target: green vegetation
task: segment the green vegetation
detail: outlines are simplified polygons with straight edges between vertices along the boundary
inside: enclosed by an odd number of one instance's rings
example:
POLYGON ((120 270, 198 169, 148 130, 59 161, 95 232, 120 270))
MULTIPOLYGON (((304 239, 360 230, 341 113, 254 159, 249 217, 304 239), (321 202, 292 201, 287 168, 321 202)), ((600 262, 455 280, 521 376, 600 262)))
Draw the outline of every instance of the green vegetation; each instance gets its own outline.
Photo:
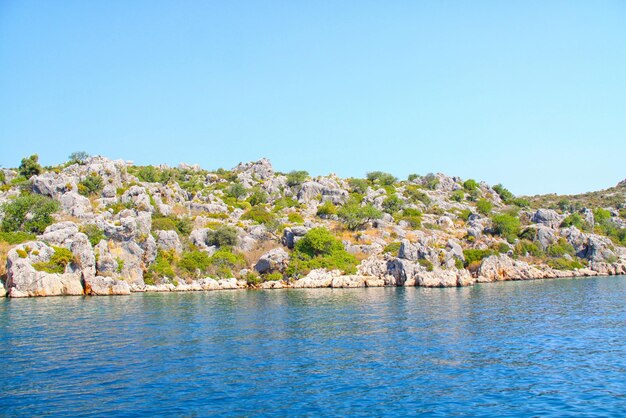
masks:
POLYGON ((463 184, 463 188, 468 191, 471 192, 478 189, 479 187, 479 185, 475 180, 471 179, 467 179, 463 184))
POLYGON ((560 238, 557 243, 551 245, 546 248, 546 253, 549 257, 558 258, 566 256, 564 255, 575 256, 575 250, 573 246, 567 242, 564 238, 560 238))
POLYGON ((241 184, 239 183, 234 183, 227 188, 225 192, 227 196, 231 197, 237 200, 237 201, 246 196, 247 192, 246 188, 241 184))
POLYGON ((580 230, 589 230, 589 225, 587 224, 579 213, 572 213, 565 218, 561 224, 561 227, 567 227, 574 226, 580 230))
POLYGON ((30 194, 25 194, 3 204, 0 208, 4 215, 1 225, 3 232, 17 232, 19 231, 38 234, 42 233, 48 225, 52 224, 53 220, 52 215, 60 209, 60 204, 56 201, 40 195, 30 194))
POLYGON ((146 283, 150 284, 154 284, 154 278, 167 278, 171 279, 176 276, 173 267, 176 256, 173 250, 166 251, 164 250, 158 250, 155 260, 144 274, 146 283))
POLYGON ((383 201, 382 205, 384 212, 388 213, 392 215, 402 210, 404 206, 404 202, 396 194, 392 194, 383 201))
POLYGON ((261 190, 256 189, 258 190, 254 190, 247 200, 250 204, 251 206, 255 206, 263 204, 266 204, 268 200, 268 194, 261 190))
POLYGON ((78 184, 78 193, 84 196, 97 195, 102 191, 104 187, 104 183, 102 177, 95 173, 92 173, 88 176, 78 184))
POLYGON ((86 234, 92 246, 97 245, 101 240, 105 238, 104 232, 100 229, 94 224, 88 224, 81 227, 81 232, 86 234))
POLYGON ((493 250, 487 249, 465 249, 463 252, 465 260, 465 266, 468 266, 474 263, 482 261, 485 258, 490 256, 494 254, 493 250))
POLYGON ((317 212, 317 216, 326 216, 333 215, 337 213, 337 209, 335 205, 330 201, 327 201, 318 207, 317 212))
POLYGON ((251 220, 258 223, 267 225, 275 220, 275 216, 262 206, 256 206, 247 210, 241 217, 242 220, 251 220))
POLYGON ((350 178, 349 180, 348 178, 348 183, 352 192, 354 193, 365 194, 369 185, 368 181, 364 179, 350 178))
POLYGON ((430 272, 434 270, 434 266, 432 262, 430 260, 424 259, 419 259, 418 262, 422 267, 426 268, 426 270, 430 272))
POLYGON ((412 228, 420 228, 422 219, 422 213, 419 209, 405 208, 402 212, 402 214, 399 219, 408 222, 412 228))
POLYGON ((387 244, 383 250, 383 253, 387 253, 396 256, 399 254, 400 246, 401 248, 401 243, 399 242, 393 242, 388 244, 387 244))
POLYGON ((482 198, 476 202, 477 211, 482 214, 486 216, 490 214, 493 208, 492 204, 489 200, 482 198))
POLYGON ((372 182, 372 183, 376 182, 382 186, 389 186, 394 184, 398 179, 391 174, 379 171, 374 171, 372 172, 368 172, 366 176, 368 181, 372 182))
POLYGON ((326 268, 330 270, 338 269, 347 274, 352 274, 356 272, 357 259, 345 250, 341 241, 334 237, 331 232, 324 228, 313 228, 304 235, 295 245, 291 260, 286 273, 291 276, 298 276, 306 274, 313 269, 322 268, 326 268))
POLYGON ((22 159, 19 167, 18 168, 18 173, 22 176, 28 179, 32 176, 41 174, 43 172, 43 168, 39 163, 39 158, 37 154, 34 154, 29 157, 22 159))
POLYGON ((83 151, 72 152, 68 157, 68 160, 69 164, 81 164, 85 162, 90 156, 87 152, 83 151))
POLYGON ((492 216, 493 232, 497 235, 499 235, 505 238, 510 242, 515 239, 518 234, 520 230, 520 221, 517 217, 507 213, 503 213, 492 216))
POLYGON ((66 268, 69 264, 74 262, 74 255, 70 250, 66 248, 53 246, 54 252, 48 262, 43 262, 33 263, 34 268, 39 271, 44 271, 48 273, 52 273, 63 274, 66 268))
POLYGON ((301 170, 299 171, 291 171, 291 172, 287 174, 287 185, 290 187, 298 186, 305 182, 308 177, 309 177, 309 173, 306 171, 301 170))
POLYGON ((11 232, 0 232, 0 241, 5 242, 11 245, 19 244, 36 239, 36 235, 35 234, 19 231, 15 231, 11 232))
POLYGON ((239 270, 245 267, 246 262, 242 254, 233 252, 233 250, 227 247, 219 248, 218 251, 209 258, 210 267, 209 271, 220 278, 229 278, 234 277, 233 269, 239 270))
POLYGON ((465 192, 464 194, 463 190, 455 190, 451 195, 451 199, 454 201, 458 202, 462 202, 465 198, 465 192))
POLYGON ((532 256, 535 257, 543 257, 544 254, 540 247, 536 243, 531 241, 527 239, 523 239, 517 242, 514 248, 514 255, 524 257, 532 256))
POLYGON ((559 270, 571 270, 583 268, 586 266, 579 260, 575 259, 557 258, 555 259, 551 259, 547 262, 550 267, 559 270))
POLYGON ((434 191, 439 183, 439 178, 438 178, 432 173, 428 173, 427 175, 423 177, 423 183, 426 188, 434 191))
POLYGON ((293 224, 297 224, 299 225, 304 224, 304 218, 298 213, 294 212, 288 214, 288 221, 293 224))
POLYGON ((493 190, 496 191, 496 192, 505 203, 509 203, 510 201, 514 199, 514 195, 507 189, 501 184, 496 184, 498 185, 493 186, 493 190))
POLYGON ((188 274, 195 277, 200 277, 204 273, 206 273, 211 265, 211 261, 209 256, 206 252, 200 251, 190 251, 192 252, 187 252, 182 255, 178 263, 178 267, 179 267, 188 274))
POLYGON ((224 225, 217 228, 217 229, 208 232, 206 240, 206 244, 210 246, 225 247, 231 247, 236 246, 238 241, 237 230, 232 227, 224 225))
POLYGON ((359 229, 370 221, 382 218, 382 212, 370 204, 363 206, 357 203, 349 202, 338 210, 337 214, 341 220, 345 223, 348 229, 353 230, 359 229))

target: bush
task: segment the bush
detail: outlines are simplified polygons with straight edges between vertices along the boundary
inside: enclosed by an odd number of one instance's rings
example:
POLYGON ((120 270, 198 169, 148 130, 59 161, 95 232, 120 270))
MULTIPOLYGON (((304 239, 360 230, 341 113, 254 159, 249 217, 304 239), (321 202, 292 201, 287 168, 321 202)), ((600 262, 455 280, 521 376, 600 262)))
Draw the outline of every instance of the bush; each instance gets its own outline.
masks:
POLYGON ((470 216, 472 215, 472 211, 469 209, 464 209, 459 213, 458 217, 466 222, 468 221, 470 216))
POLYGON ((0 240, 9 244, 14 245, 19 244, 36 239, 36 235, 30 233, 18 231, 16 232, 0 232, 0 240))
POLYGON ((383 253, 387 253, 391 254, 395 256, 398 256, 401 245, 401 243, 399 242, 392 242, 385 246, 384 250, 383 248, 383 253))
POLYGON ((541 257, 544 255, 542 249, 535 243, 526 239, 522 239, 515 245, 514 252, 515 255, 524 257, 529 256, 537 257, 541 257))
POLYGON ((476 204, 477 210, 480 213, 486 216, 490 214, 492 210, 493 206, 491 202, 488 200, 483 198, 478 200, 476 204))
POLYGON ((282 273, 278 272, 271 272, 273 273, 269 273, 263 276, 264 281, 278 281, 283 279, 283 277, 282 273))
POLYGON ((470 192, 478 189, 479 185, 476 181, 472 179, 467 179, 463 184, 463 188, 468 191, 470 191, 470 192))
POLYGON ((463 251, 465 262, 465 266, 469 266, 471 264, 482 261, 485 258, 493 255, 493 251, 488 249, 467 249, 463 251))
POLYGON ((255 190, 248 199, 249 204, 253 206, 254 206, 267 203, 268 199, 268 194, 263 191, 259 190, 255 190))
POLYGON ((421 266, 426 268, 426 270, 430 272, 434 270, 434 266, 432 262, 426 259, 419 259, 418 262, 421 266))
POLYGON ((301 170, 299 171, 291 171, 291 172, 287 174, 287 184, 290 188, 291 187, 297 186, 305 182, 308 177, 309 177, 309 173, 306 171, 301 170))
POLYGON ((406 186, 404 194, 412 203, 421 203, 426 206, 430 206, 431 200, 426 193, 423 192, 413 185, 408 185, 410 186, 406 186))
POLYGON ((152 228, 151 226, 152 231, 161 230, 172 230, 177 231, 176 223, 174 219, 167 217, 160 217, 156 218, 153 218, 152 223, 152 228))
POLYGON ((561 224, 561 227, 567 227, 574 226, 581 230, 589 229, 588 228, 586 223, 583 219, 580 214, 576 213, 574 213, 569 215, 565 218, 561 224))
POLYGON ((333 215, 337 213, 337 209, 335 205, 330 201, 325 201, 323 204, 318 207, 317 212, 317 216, 326 216, 333 215))
POLYGON ((23 195, 3 204, 0 208, 4 215, 2 222, 2 231, 7 232, 15 232, 20 231, 38 234, 42 233, 48 225, 53 224, 53 219, 51 215, 60 209, 60 204, 56 201, 44 196, 32 194, 23 195))
POLYGON ((304 224, 304 218, 299 214, 294 212, 288 214, 288 220, 290 223, 297 224, 304 224))
POLYGON ((242 269, 245 265, 245 258, 241 254, 232 252, 229 248, 224 247, 219 249, 216 253, 211 256, 209 260, 211 267, 210 271, 220 278, 229 278, 234 276, 232 269, 242 269))
POLYGON ((369 185, 368 181, 364 179, 350 178, 348 181, 350 188, 353 193, 365 194, 369 186, 369 185))
POLYGON ((413 173, 412 173, 407 176, 407 181, 412 182, 420 177, 417 174, 413 173))
POLYGON ((283 197, 283 198, 276 200, 273 205, 275 213, 276 212, 286 208, 292 208, 299 207, 300 205, 298 201, 290 197, 283 197))
POLYGON ((402 216, 398 219, 409 223, 412 228, 417 228, 421 227, 422 213, 419 209, 405 208, 402 213, 402 216))
POLYGON ((200 251, 192 251, 183 253, 178 263, 178 267, 182 269, 189 274, 198 277, 207 271, 211 264, 210 258, 206 252, 200 251))
POLYGON ((268 224, 274 221, 275 217, 263 207, 259 206, 255 206, 246 211, 240 218, 242 220, 252 220, 260 224, 268 224))
POLYGON ((193 229, 193 222, 187 217, 175 218, 177 217, 167 217, 162 216, 158 217, 153 217, 151 231, 162 230, 172 230, 176 231, 183 236, 188 236, 193 229))
POLYGON ((423 177, 422 181, 424 186, 429 189, 434 191, 439 183, 439 179, 432 173, 428 173, 427 175, 423 177))
POLYGON ((507 189, 501 184, 496 184, 498 185, 493 186, 493 190, 497 193, 504 202, 507 203, 513 199, 514 195, 507 189))
POLYGON ((158 250, 157 255, 154 262, 150 265, 146 274, 147 279, 146 282, 149 283, 149 282, 154 283, 154 278, 156 277, 160 278, 164 277, 172 279, 176 276, 174 271, 173 266, 175 262, 175 254, 173 250, 166 251, 164 250, 158 250))
POLYGON ((206 244, 210 246, 214 245, 220 247, 231 247, 236 246, 238 241, 237 230, 232 227, 224 225, 219 227, 213 231, 209 231, 207 235, 206 244))
POLYGON ((94 224, 89 224, 81 227, 81 232, 86 234, 92 246, 97 245, 101 240, 105 238, 104 232, 100 229, 94 224))
POLYGON ((575 250, 573 246, 567 242, 564 238, 560 238, 557 243, 551 245, 546 248, 546 254, 550 257, 558 258, 562 257, 566 255, 575 256, 575 250))
POLYGON ((227 196, 231 197, 237 200, 238 200, 243 197, 247 194, 247 192, 245 188, 242 184, 238 183, 234 183, 227 188, 225 192, 227 196))
POLYGON ((611 215, 610 211, 607 210, 602 208, 597 208, 593 210, 593 211, 595 222, 601 224, 611 219, 611 215))
POLYGON ((391 174, 379 171, 375 171, 373 172, 367 172, 367 179, 371 182, 378 182, 380 185, 387 186, 393 185, 398 179, 391 174))
POLYGON ((159 169, 153 166, 142 166, 138 167, 130 167, 129 170, 130 173, 135 175, 140 181, 152 183, 156 183, 167 184, 171 180, 175 179, 176 177, 175 171, 172 169, 159 169))
POLYGON ((104 187, 104 183, 102 177, 95 173, 90 173, 92 174, 88 176, 78 184, 78 193, 84 196, 88 196, 98 194, 102 191, 104 187))
POLYGON ((81 164, 85 162, 85 160, 89 158, 90 156, 87 152, 83 151, 77 151, 79 152, 74 152, 69 155, 68 160, 70 164, 81 164))
POLYGON ((383 201, 382 206, 384 211, 390 214, 394 214, 404 208, 404 203, 397 195, 393 194, 388 197, 383 201))
POLYGON ((310 230, 296 243, 288 269, 287 273, 292 276, 308 273, 311 269, 324 268, 331 270, 338 269, 347 274, 351 274, 356 272, 356 266, 357 262, 356 258, 345 250, 341 241, 333 236, 327 229, 319 227, 310 230))
POLYGON ((510 214, 505 213, 503 214, 499 214, 492 217, 493 232, 498 235, 503 237, 510 241, 511 241, 516 237, 519 232, 520 228, 520 219, 510 214))
POLYGON ((357 230, 370 221, 382 218, 382 212, 369 204, 362 206, 356 203, 348 203, 340 208, 337 214, 350 230, 357 230))
POLYGON ((72 252, 68 249, 63 247, 59 247, 53 246, 54 252, 48 262, 33 263, 33 266, 36 270, 54 274, 63 274, 65 271, 67 265, 74 262, 74 256, 72 252))
POLYGON ((510 246, 503 242, 499 242, 496 246, 495 249, 499 254, 507 253, 511 250, 510 246))
POLYGON ((550 267, 559 270, 570 270, 579 269, 585 267, 583 263, 576 259, 572 259, 572 260, 564 258, 556 258, 554 259, 550 259, 546 262, 550 267))
POLYGON ((457 202, 462 202, 465 197, 465 193, 461 190, 457 190, 453 192, 451 196, 451 199, 457 202))
POLYGON ((38 162, 39 158, 37 154, 34 154, 29 157, 22 159, 18 171, 19 174, 27 179, 34 175, 38 175, 43 172, 43 168, 38 162))

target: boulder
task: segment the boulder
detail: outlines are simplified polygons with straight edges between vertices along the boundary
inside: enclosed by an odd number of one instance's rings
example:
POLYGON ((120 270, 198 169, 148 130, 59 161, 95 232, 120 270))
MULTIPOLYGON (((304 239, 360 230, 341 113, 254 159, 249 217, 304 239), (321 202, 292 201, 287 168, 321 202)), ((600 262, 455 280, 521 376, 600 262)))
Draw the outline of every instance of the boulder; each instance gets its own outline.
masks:
POLYGON ((323 288, 331 286, 334 278, 341 276, 341 272, 338 270, 328 271, 325 269, 315 269, 305 276, 305 277, 295 281, 293 285, 294 288, 323 288))
POLYGON ((124 281, 115 279, 108 277, 97 276, 86 280, 85 281, 85 294, 97 296, 116 295, 130 295, 130 286, 124 281))
POLYGON ((283 230, 283 235, 281 240, 282 244, 290 249, 293 249, 297 241, 308 232, 309 229, 303 226, 296 226, 292 227, 288 227, 283 230))
POLYGON ((331 288, 349 288, 366 287, 366 280, 371 277, 356 275, 341 275, 332 279, 331 284, 331 288))
POLYGON ((534 223, 541 224, 554 229, 559 228, 565 216, 559 215, 556 211, 549 209, 538 209, 532 216, 531 221, 534 223))
POLYGON ((503 254, 498 255, 493 255, 488 257, 483 260, 477 272, 478 277, 476 282, 489 282, 505 280, 522 280, 543 278, 544 273, 535 267, 531 266, 527 262, 516 261, 503 254))
POLYGON ((177 232, 172 230, 157 230, 155 232, 157 245, 159 249, 166 250, 172 250, 179 254, 182 253, 182 245, 178 236, 177 232))
POLYGON ((264 254, 260 258, 257 262, 254 267, 257 272, 261 274, 274 272, 275 271, 284 271, 288 265, 289 261, 289 254, 282 248, 275 248, 264 254))

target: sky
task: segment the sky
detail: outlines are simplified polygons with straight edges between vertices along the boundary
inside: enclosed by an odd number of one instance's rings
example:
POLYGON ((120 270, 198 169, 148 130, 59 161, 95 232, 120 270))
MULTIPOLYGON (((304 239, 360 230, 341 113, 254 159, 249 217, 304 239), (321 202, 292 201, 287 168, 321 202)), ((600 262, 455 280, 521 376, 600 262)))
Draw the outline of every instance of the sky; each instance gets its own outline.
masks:
POLYGON ((382 170, 404 179, 409 174, 435 172, 503 184, 516 194, 577 193, 611 187, 626 176, 626 1, 308 1, 160 1, 122 0, 58 1, 0 0, 0 166, 15 168, 23 157, 37 152, 43 165, 61 164, 73 150, 129 160, 139 164, 197 163, 206 169, 228 168, 267 156, 279 172, 303 169, 314 175, 364 176, 367 171, 382 170))

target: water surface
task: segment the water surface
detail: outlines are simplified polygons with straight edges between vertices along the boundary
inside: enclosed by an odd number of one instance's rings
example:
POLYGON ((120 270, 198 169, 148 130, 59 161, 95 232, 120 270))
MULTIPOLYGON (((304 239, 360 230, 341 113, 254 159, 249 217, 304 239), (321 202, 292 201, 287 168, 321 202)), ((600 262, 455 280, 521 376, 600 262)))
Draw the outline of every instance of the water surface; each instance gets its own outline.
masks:
POLYGON ((623 416, 626 410, 626 277, 511 282, 450 289, 390 288, 247 291, 226 291, 201 293, 137 294, 127 297, 74 297, 0 300, 0 357, 4 364, 0 379, 0 415, 160 415, 165 416, 248 415, 408 415, 623 416))

